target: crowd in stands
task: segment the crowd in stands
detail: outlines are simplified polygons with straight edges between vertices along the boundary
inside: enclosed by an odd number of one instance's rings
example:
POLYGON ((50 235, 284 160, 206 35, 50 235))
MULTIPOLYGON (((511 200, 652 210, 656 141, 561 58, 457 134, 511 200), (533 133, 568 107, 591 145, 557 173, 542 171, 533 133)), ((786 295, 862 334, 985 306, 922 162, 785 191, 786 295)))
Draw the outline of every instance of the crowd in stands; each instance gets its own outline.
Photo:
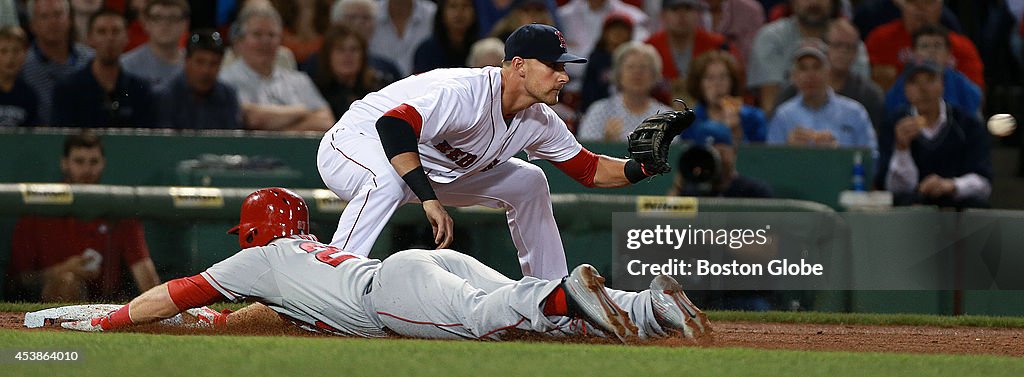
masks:
POLYGON ((567 66, 571 79, 555 109, 581 141, 623 141, 631 128, 648 115, 682 106, 671 100, 681 98, 696 108, 699 123, 682 137, 691 141, 726 130, 735 144, 756 143, 869 148, 879 155, 875 188, 910 191, 921 199, 932 197, 985 199, 990 191, 991 166, 982 123, 989 103, 1014 103, 1005 95, 1022 86, 1024 1, 898 0, 217 0, 0 0, 0 127, 112 127, 326 131, 358 99, 404 77, 438 68, 501 65, 502 41, 520 25, 537 22, 555 25, 562 31, 569 52, 589 59, 589 63, 567 66), (932 191, 928 172, 956 182, 932 191), (942 159, 967 160, 956 169, 937 169, 942 159), (908 132, 911 122, 920 130, 908 132))

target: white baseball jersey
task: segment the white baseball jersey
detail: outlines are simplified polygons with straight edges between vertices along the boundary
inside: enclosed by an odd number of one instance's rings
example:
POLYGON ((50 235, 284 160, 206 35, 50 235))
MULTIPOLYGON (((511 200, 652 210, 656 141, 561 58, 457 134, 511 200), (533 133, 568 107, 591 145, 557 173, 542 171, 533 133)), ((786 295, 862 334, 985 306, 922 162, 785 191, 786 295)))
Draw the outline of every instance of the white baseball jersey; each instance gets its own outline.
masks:
POLYGON ((280 238, 265 246, 245 249, 209 268, 201 274, 216 290, 232 301, 238 301, 247 297, 255 298, 275 311, 301 324, 304 328, 365 337, 382 337, 386 335, 376 317, 371 317, 364 302, 364 293, 380 264, 379 260, 365 258, 309 239, 295 238, 280 238))
POLYGON ((438 69, 403 79, 354 102, 350 108, 327 134, 332 134, 338 128, 347 128, 379 140, 376 129, 376 121, 390 110, 404 104, 415 110, 420 119, 407 119, 417 131, 420 157, 426 173, 435 182, 448 183, 462 176, 488 170, 525 150, 530 159, 545 159, 557 162, 566 161, 579 153, 582 147, 554 111, 544 104, 538 103, 520 112, 507 125, 501 111, 501 69, 496 67, 438 69))

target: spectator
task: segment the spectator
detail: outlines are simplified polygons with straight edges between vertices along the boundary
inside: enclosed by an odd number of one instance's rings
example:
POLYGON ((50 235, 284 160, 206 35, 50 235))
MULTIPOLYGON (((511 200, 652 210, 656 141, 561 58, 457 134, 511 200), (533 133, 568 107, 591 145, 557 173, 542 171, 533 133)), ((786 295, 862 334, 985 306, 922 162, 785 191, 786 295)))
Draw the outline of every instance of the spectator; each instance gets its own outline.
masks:
MULTIPOLYGON (((839 94, 850 98, 862 104, 867 111, 876 130, 884 122, 886 115, 882 89, 868 77, 852 69, 861 42, 858 38, 858 31, 848 20, 840 18, 830 22, 826 42, 828 46, 828 55, 831 66, 829 86, 839 94)), ((797 95, 797 88, 789 82, 779 94, 775 107, 797 95)))
MULTIPOLYGON (((697 118, 695 124, 699 126, 705 124, 725 127, 731 134, 730 140, 747 143, 759 143, 765 141, 767 130, 767 121, 762 111, 755 107, 744 104, 740 95, 741 83, 741 69, 733 56, 723 51, 709 51, 696 59, 687 78, 688 91, 693 93, 697 104, 694 110, 697 118)), ((693 139, 700 143, 704 141, 695 135, 698 129, 706 128, 694 126, 684 131, 681 137, 685 139, 693 139)))
POLYGON ((0 26, 0 128, 34 126, 38 124, 37 114, 38 100, 36 94, 19 74, 25 61, 28 44, 27 38, 23 30, 17 26, 0 26))
POLYGON ((895 204, 902 205, 917 203, 957 207, 987 207, 991 189, 992 169, 988 134, 976 117, 942 101, 943 85, 943 68, 934 62, 924 61, 907 67, 905 93, 911 105, 888 119, 880 133, 880 157, 874 185, 894 193, 895 204))
POLYGON ((368 52, 368 43, 362 36, 351 29, 342 25, 335 25, 328 29, 319 55, 323 57, 320 61, 320 65, 314 79, 320 92, 330 105, 330 109, 339 118, 347 111, 352 102, 362 98, 371 92, 376 91, 393 82, 393 78, 382 74, 368 64, 367 60, 368 52))
MULTIPOLYGON (((295 70, 298 66, 297 62, 293 53, 286 47, 279 45, 275 53, 274 64, 277 67, 295 70)), ((268 0, 249 0, 244 2, 240 14, 248 8, 273 8, 268 0)), ((233 48, 230 47, 226 50, 222 65, 226 67, 234 64, 238 58, 233 48)), ((232 25, 230 33, 230 39, 235 42, 242 37, 238 27, 237 19, 232 25)))
POLYGON ((500 67, 504 58, 504 42, 495 38, 485 38, 476 42, 471 48, 466 64, 467 67, 476 68, 491 66, 500 67))
POLYGON ((438 10, 435 15, 433 35, 426 40, 417 47, 414 55, 413 72, 420 73, 439 68, 447 68, 464 67, 471 47, 479 38, 477 19, 472 0, 437 0, 438 10))
POLYGON ((88 21, 90 17, 101 9, 104 5, 104 0, 70 0, 70 6, 72 11, 75 40, 79 42, 85 42, 84 39, 87 33, 88 21))
POLYGON ((219 80, 218 76, 225 51, 225 45, 219 33, 211 30, 202 30, 192 34, 188 40, 183 70, 171 78, 157 89, 158 105, 158 126, 165 128, 182 129, 242 129, 240 104, 235 90, 219 80))
MULTIPOLYGON (((839 11, 836 0, 790 0, 794 15, 767 24, 756 34, 747 69, 748 88, 756 90, 760 106, 768 114, 772 113, 779 91, 788 83, 792 81, 787 74, 793 60, 793 54, 804 38, 827 39, 826 34, 830 20, 837 18, 839 11)), ((867 51, 860 43, 853 65, 852 71, 865 76, 869 74, 867 51)))
MULTIPOLYGON (((370 41, 374 35, 378 4, 373 0, 339 0, 333 6, 331 12, 331 26, 344 25, 361 35, 365 40, 370 41)), ((397 79, 402 77, 399 69, 393 61, 388 58, 369 51, 368 63, 375 69, 383 75, 397 79)), ((310 57, 299 65, 299 69, 311 77, 316 77, 318 66, 318 55, 315 51, 310 57)))
POLYGON ((661 61, 653 47, 640 42, 629 42, 616 49, 613 58, 613 80, 619 92, 611 97, 597 101, 589 108, 580 125, 578 136, 579 141, 600 141, 621 142, 626 141, 629 133, 646 118, 659 112, 672 110, 653 98, 651 92, 658 80, 661 61))
POLYGON ((330 12, 332 4, 332 0, 274 0, 273 4, 282 17, 284 25, 284 30, 281 44, 292 52, 297 62, 302 62, 308 59, 312 54, 320 49, 325 31, 330 23, 330 12))
POLYGON ((40 125, 53 125, 53 106, 54 86, 58 79, 87 65, 93 57, 94 53, 92 49, 70 39, 70 10, 67 0, 31 0, 27 3, 30 31, 36 38, 28 53, 22 73, 26 82, 37 94, 39 101, 38 114, 40 125))
MULTIPOLYGON (((374 0, 338 0, 332 8, 331 17, 331 25, 344 25, 362 36, 364 40, 371 41, 375 30, 375 23, 378 6, 374 0)), ((381 74, 393 81, 403 77, 395 63, 388 58, 369 51, 368 64, 381 74)), ((318 66, 318 55, 315 51, 309 58, 300 65, 300 69, 311 77, 316 77, 318 66)))
POLYGON ((628 16, 612 12, 605 21, 597 44, 588 58, 588 62, 584 73, 581 94, 580 112, 585 112, 591 104, 598 100, 609 97, 611 86, 612 54, 621 45, 634 39, 632 21, 628 16))
POLYGON ((371 50, 376 51, 389 58, 396 63, 403 78, 413 72, 413 60, 416 49, 423 41, 430 37, 434 27, 433 22, 437 8, 435 3, 429 0, 382 0, 381 4, 384 11, 379 15, 376 21, 375 33, 370 41, 371 50))
POLYGON ((737 50, 739 61, 743 67, 747 67, 747 60, 755 37, 758 31, 765 23, 765 15, 764 8, 755 0, 707 0, 710 25, 707 29, 722 35, 726 37, 727 42, 737 50))
POLYGON ((490 36, 496 37, 503 41, 507 39, 507 36, 516 28, 514 27, 506 32, 495 33, 497 29, 507 27, 507 25, 500 27, 501 21, 505 19, 525 2, 537 3, 544 6, 542 12, 549 15, 550 22, 538 22, 548 24, 553 26, 557 26, 555 15, 557 12, 558 2, 555 0, 528 0, 524 2, 523 0, 474 0, 480 26, 481 37, 490 36))
MULTIPOLYGON (((503 41, 507 40, 513 31, 524 25, 533 23, 537 23, 555 26, 554 12, 550 6, 549 0, 513 0, 509 10, 506 15, 498 20, 494 25, 489 35, 503 41)), ((480 6, 476 9, 480 10, 480 6)))
POLYGON ((767 183, 758 179, 740 175, 736 168, 736 149, 733 143, 732 132, 720 123, 696 123, 688 130, 695 130, 683 139, 693 144, 691 148, 701 148, 716 157, 718 166, 699 166, 703 169, 695 171, 689 168, 702 163, 695 153, 690 151, 684 152, 679 159, 674 184, 667 195, 677 195, 711 197, 755 198, 774 198, 773 191, 767 183))
MULTIPOLYGON (((788 1, 781 1, 777 4, 775 4, 770 7, 766 6, 763 8, 766 10, 768 23, 770 22, 793 15, 793 12, 788 1)), ((833 7, 837 10, 834 16, 836 18, 844 18, 849 19, 853 17, 853 8, 850 0, 832 0, 833 7)))
MULTIPOLYGON (((869 1, 860 1, 852 19, 860 32, 861 39, 866 39, 869 34, 877 27, 899 18, 900 18, 900 10, 893 0, 871 0, 869 1)), ((949 30, 960 33, 962 30, 960 23, 956 15, 947 7, 943 7, 942 14, 940 17, 941 24, 949 30)))
MULTIPOLYGON (((917 30, 914 34, 913 41, 914 54, 917 59, 934 61, 943 69, 943 100, 948 104, 956 107, 965 113, 976 116, 980 116, 982 95, 981 90, 964 75, 951 67, 953 63, 949 48, 950 44, 949 32, 939 26, 927 25, 917 30)), ((905 75, 901 75, 887 93, 885 104, 887 111, 895 112, 909 103, 905 93, 905 75)))
POLYGON ((190 9, 188 3, 183 0, 149 0, 146 4, 141 15, 141 21, 144 29, 149 38, 147 42, 124 54, 121 58, 121 64, 125 71, 142 78, 155 88, 164 80, 175 75, 181 70, 185 53, 184 49, 179 47, 179 42, 183 34, 188 30, 190 9))
POLYGON ((661 57, 662 63, 662 75, 669 83, 672 88, 672 96, 678 98, 691 98, 685 89, 685 79, 692 61, 706 51, 721 49, 730 49, 724 36, 714 33, 705 31, 700 28, 700 12, 704 6, 701 0, 664 0, 661 15, 664 29, 650 37, 647 42, 656 48, 661 57))
MULTIPOLYGON (((12 249, 7 299, 73 302, 118 300, 133 295, 121 281, 124 268, 129 271, 139 292, 143 292, 160 283, 146 244, 142 225, 137 219, 102 219, 85 220, 72 217, 46 217, 31 215, 18 219, 12 239, 12 249)), ((65 184, 95 184, 100 181, 106 162, 100 139, 89 133, 71 135, 66 139, 60 164, 65 184)))
POLYGON ((334 123, 335 119, 329 107, 308 76, 300 72, 275 65, 276 52, 280 46, 282 25, 279 14, 271 7, 256 6, 244 8, 237 20, 235 47, 241 59, 222 69, 220 79, 235 88, 239 95, 245 127, 250 129, 299 131, 306 130, 325 131, 334 123))
POLYGON ((95 51, 95 57, 90 63, 58 81, 55 86, 53 99, 54 109, 53 117, 55 124, 63 126, 88 127, 154 127, 155 104, 150 85, 145 80, 123 70, 119 62, 127 40, 125 20, 120 14, 106 8, 93 15, 90 21, 87 39, 95 51))
MULTIPOLYGON (((633 29, 631 34, 635 40, 646 40, 650 33, 647 28, 648 17, 642 10, 621 0, 570 0, 565 4, 558 8, 557 13, 562 22, 561 27, 565 38, 568 51, 578 56, 589 56, 596 49, 602 35, 602 31, 605 21, 610 15, 615 14, 628 19, 633 29)), ((588 63, 570 65, 566 67, 570 77, 583 77, 589 61, 588 63)), ((579 93, 582 87, 582 80, 571 80, 563 91, 579 93)))
POLYGON ((837 94, 828 86, 830 66, 824 43, 816 39, 806 39, 794 54, 792 77, 799 92, 797 96, 781 104, 768 125, 767 142, 775 144, 806 145, 877 148, 875 133, 866 110, 863 105, 847 97, 837 94))
MULTIPOLYGON (((879 26, 867 36, 866 42, 871 62, 871 77, 881 87, 887 90, 892 86, 907 61, 912 58, 912 34, 925 25, 938 25, 943 7, 943 0, 894 0, 901 12, 901 18, 879 26)), ((984 88, 983 65, 975 45, 965 36, 953 32, 949 33, 950 47, 955 63, 954 68, 963 73, 981 88, 984 88)))

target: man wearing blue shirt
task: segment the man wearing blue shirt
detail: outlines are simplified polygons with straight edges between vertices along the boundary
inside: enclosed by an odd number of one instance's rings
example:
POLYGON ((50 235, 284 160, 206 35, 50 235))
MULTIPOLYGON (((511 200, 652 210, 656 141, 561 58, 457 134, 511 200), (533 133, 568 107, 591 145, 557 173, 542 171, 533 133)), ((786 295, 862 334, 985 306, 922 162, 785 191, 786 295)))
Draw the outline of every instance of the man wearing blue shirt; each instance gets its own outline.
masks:
POLYGON ((791 76, 795 85, 799 91, 799 95, 781 104, 768 125, 767 143, 774 144, 855 147, 877 148, 876 137, 868 114, 863 105, 849 98, 836 94, 829 86, 829 61, 825 55, 826 48, 823 42, 817 39, 806 39, 795 53, 791 76))
POLYGON ((53 118, 55 125, 81 127, 123 127, 144 128, 153 126, 153 97, 149 84, 144 80, 121 70, 119 59, 128 40, 125 21, 122 15, 111 10, 102 10, 90 17, 87 39, 96 51, 95 58, 87 65, 58 81, 55 86, 53 96, 54 111, 53 118))
POLYGON ((225 51, 224 42, 219 33, 211 30, 201 30, 190 35, 186 49, 186 56, 183 70, 156 89, 156 95, 160 100, 157 105, 158 111, 157 125, 163 128, 186 129, 243 129, 240 105, 236 90, 217 79, 225 51))
POLYGON ((68 0, 37 0, 26 3, 29 22, 29 28, 35 39, 28 52, 21 74, 26 84, 34 90, 38 99, 38 123, 42 125, 53 125, 53 104, 52 100, 55 83, 61 78, 87 65, 94 55, 93 49, 70 39, 71 11, 68 0))

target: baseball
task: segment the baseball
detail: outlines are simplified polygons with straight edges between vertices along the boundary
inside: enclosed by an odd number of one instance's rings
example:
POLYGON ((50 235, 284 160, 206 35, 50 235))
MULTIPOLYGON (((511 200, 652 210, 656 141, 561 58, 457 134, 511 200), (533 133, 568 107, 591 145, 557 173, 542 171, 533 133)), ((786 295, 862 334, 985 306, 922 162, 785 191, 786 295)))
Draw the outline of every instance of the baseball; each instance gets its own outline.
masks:
POLYGON ((987 124, 988 130, 994 135, 1002 137, 1007 136, 1013 132, 1016 125, 1015 118, 1009 114, 997 114, 990 117, 987 124))

